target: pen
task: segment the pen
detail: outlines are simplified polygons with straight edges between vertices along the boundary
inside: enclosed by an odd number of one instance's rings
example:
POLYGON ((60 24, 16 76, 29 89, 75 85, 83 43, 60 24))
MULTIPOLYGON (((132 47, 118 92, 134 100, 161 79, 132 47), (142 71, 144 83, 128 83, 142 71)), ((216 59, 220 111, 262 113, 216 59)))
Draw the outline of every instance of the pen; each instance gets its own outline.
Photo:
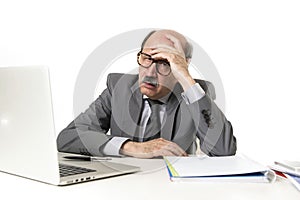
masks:
POLYGON ((103 157, 104 158, 100 157, 96 157, 80 156, 64 156, 64 158, 72 160, 88 161, 103 161, 112 160, 111 158, 103 157))

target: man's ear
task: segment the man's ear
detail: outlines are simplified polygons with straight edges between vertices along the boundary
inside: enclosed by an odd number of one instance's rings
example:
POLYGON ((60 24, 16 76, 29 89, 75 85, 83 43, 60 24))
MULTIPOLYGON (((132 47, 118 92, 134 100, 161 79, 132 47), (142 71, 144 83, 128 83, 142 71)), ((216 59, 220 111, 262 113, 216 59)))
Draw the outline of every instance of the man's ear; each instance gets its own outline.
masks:
POLYGON ((193 58, 186 58, 186 61, 188 65, 189 65, 192 59, 193 58))

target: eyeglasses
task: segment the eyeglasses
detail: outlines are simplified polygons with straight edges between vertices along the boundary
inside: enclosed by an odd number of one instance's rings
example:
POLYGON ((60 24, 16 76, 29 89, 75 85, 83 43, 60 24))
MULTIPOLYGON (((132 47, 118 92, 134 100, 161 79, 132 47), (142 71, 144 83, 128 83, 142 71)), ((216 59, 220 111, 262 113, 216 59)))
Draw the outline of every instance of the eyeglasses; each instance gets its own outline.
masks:
POLYGON ((156 63, 156 70, 160 75, 167 76, 171 73, 171 69, 170 64, 166 59, 160 59, 156 60, 151 57, 151 55, 149 55, 140 51, 137 55, 137 61, 140 66, 145 68, 149 68, 153 63, 156 63))

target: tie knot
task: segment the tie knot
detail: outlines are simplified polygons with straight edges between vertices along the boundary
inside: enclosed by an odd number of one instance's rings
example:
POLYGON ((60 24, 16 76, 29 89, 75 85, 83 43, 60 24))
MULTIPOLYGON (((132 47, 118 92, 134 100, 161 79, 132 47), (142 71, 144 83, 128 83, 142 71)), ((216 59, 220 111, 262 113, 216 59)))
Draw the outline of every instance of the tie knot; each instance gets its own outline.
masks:
POLYGON ((150 107, 152 107, 154 105, 161 105, 164 103, 158 100, 147 99, 149 103, 150 107))

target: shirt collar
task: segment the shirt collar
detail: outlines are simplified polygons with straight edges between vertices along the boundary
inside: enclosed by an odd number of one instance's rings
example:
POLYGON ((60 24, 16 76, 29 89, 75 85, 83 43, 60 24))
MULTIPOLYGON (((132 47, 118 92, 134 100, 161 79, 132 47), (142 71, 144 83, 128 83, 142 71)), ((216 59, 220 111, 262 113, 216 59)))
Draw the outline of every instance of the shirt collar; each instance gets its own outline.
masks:
MULTIPOLYGON (((159 99, 158 100, 163 103, 166 104, 171 94, 171 92, 168 93, 168 94, 163 97, 159 99)), ((145 95, 143 95, 143 99, 149 99, 149 97, 145 95)))

